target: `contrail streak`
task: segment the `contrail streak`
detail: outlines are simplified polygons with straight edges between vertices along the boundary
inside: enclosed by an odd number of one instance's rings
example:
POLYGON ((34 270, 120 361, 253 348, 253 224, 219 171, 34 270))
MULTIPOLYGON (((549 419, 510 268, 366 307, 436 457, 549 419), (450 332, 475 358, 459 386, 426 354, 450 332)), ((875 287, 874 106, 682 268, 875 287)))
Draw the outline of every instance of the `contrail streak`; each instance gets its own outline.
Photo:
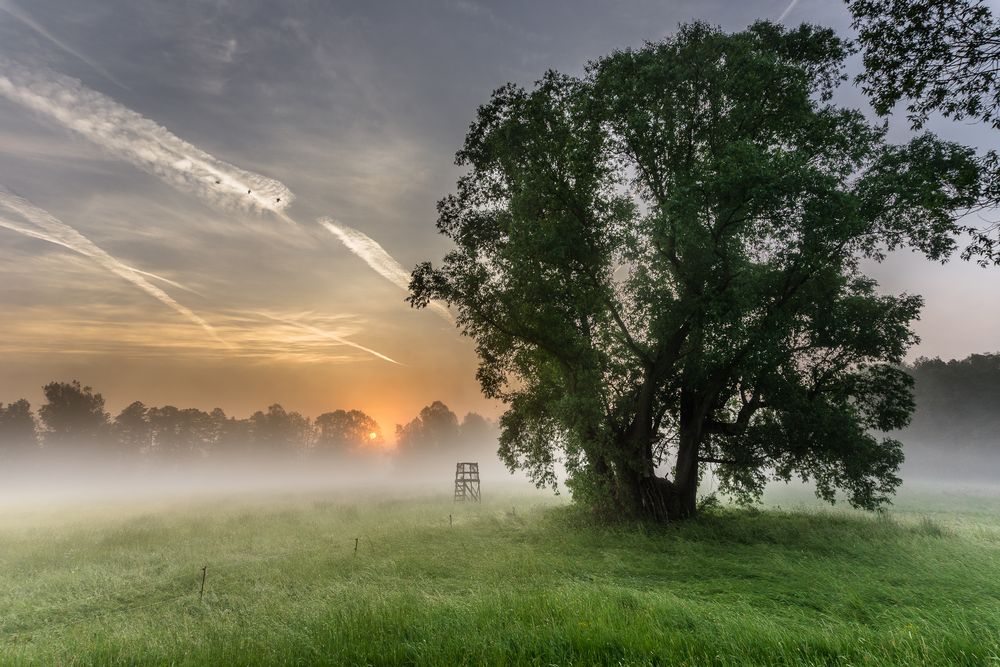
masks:
MULTIPOLYGON (((361 258, 374 270, 388 280, 404 290, 409 290, 410 274, 376 241, 360 231, 337 222, 331 218, 323 218, 318 222, 335 236, 354 254, 361 258)), ((455 322, 449 311, 440 303, 431 301, 430 308, 451 323, 455 322)))
MULTIPOLYGON (((32 228, 24 226, 0 217, 0 227, 19 232, 24 235, 45 241, 53 244, 59 245, 84 256, 91 257, 89 253, 78 247, 73 246, 55 237, 32 228)), ((201 292, 160 275, 139 269, 129 265, 121 264, 131 271, 163 282, 179 289, 203 296, 201 292)))
POLYGON ((45 211, 35 206, 23 198, 0 192, 0 207, 15 213, 31 223, 39 229, 33 229, 0 217, 0 226, 26 235, 62 246, 89 258, 106 270, 126 280, 204 329, 217 341, 225 344, 212 326, 195 313, 172 298, 167 293, 144 278, 137 271, 126 265, 94 244, 83 235, 45 211))
MULTIPOLYGON (((227 163, 184 141, 161 126, 100 93, 86 87, 79 81, 44 68, 32 68, 11 60, 0 57, 0 95, 44 116, 77 133, 114 155, 157 177, 181 191, 190 193, 215 206, 269 212, 292 226, 299 226, 284 210, 292 201, 293 193, 281 182, 227 163)), ((377 272, 404 290, 408 289, 409 274, 383 247, 362 232, 331 221, 320 221, 351 251, 377 272)), ((429 307, 452 324, 454 319, 441 303, 432 303, 429 307)))
POLYGON ((19 7, 9 0, 0 0, 0 9, 25 25, 60 49, 81 61, 110 81, 121 88, 128 89, 125 85, 118 80, 102 66, 82 54, 53 35, 42 25, 36 21, 19 7))
POLYGON ((792 0, 778 18, 776 22, 782 22, 788 15, 798 4, 799 0, 792 0))
POLYGON ((72 251, 77 252, 76 248, 56 238, 37 230, 0 217, 0 227, 15 231, 27 236, 45 241, 57 245, 59 245, 72 251))
POLYGON ((222 208, 280 212, 291 203, 293 196, 287 187, 278 181, 227 163, 184 141, 161 126, 100 93, 86 87, 79 81, 44 68, 34 69, 12 60, 0 58, 0 95, 46 117, 86 138, 112 154, 159 178, 177 189, 197 196, 208 203, 222 208))
POLYGON ((258 313, 263 317, 295 327, 300 329, 351 347, 361 350, 374 356, 397 365, 405 365, 385 355, 335 334, 315 326, 289 319, 277 317, 264 313, 258 313))
POLYGON ((204 294, 195 289, 189 287, 160 275, 142 270, 128 265, 129 269, 134 272, 163 282, 171 286, 200 296, 204 296, 204 294))

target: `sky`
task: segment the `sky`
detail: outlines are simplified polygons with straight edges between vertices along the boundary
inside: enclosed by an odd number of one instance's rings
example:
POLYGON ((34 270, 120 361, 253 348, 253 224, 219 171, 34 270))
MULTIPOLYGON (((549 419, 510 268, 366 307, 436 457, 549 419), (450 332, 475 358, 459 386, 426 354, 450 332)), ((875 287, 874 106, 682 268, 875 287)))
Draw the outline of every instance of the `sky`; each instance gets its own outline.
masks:
MULTIPOLYGON (((592 58, 669 35, 680 23, 700 19, 736 31, 759 19, 825 24, 850 37, 850 16, 836 0, 678 1, 541 1, 429 0, 425 2, 214 0, 0 0, 0 403, 25 397, 38 405, 45 381, 76 379, 102 392, 112 413, 133 401, 224 410, 241 417, 275 402, 311 416, 339 408, 368 411, 388 434, 434 400, 442 400, 460 415, 472 410, 495 418, 502 407, 481 397, 475 378, 475 347, 459 335, 444 308, 413 310, 404 301, 405 274, 419 261, 440 259, 449 246, 434 228, 436 201, 451 191, 460 172, 452 161, 478 105, 506 81, 529 85, 550 68, 577 75, 592 58)), ((910 354, 949 358, 1000 349, 1000 271, 955 261, 942 266, 904 253, 868 269, 886 291, 922 294, 927 305, 916 328, 923 341, 910 354)), ((983 149, 997 146, 997 134, 983 127, 934 119, 929 129, 983 149)), ((838 93, 837 102, 868 110, 863 96, 849 85, 838 93)), ((910 132, 902 118, 891 121, 891 139, 904 142, 910 132)))

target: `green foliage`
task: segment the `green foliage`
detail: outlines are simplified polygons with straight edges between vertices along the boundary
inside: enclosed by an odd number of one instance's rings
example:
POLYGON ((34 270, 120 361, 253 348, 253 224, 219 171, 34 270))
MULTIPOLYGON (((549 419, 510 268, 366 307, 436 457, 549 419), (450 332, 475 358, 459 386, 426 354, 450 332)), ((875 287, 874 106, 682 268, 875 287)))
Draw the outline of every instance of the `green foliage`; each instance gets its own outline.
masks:
POLYGON ((0 587, 5 605, 0 627, 0 663, 70 665, 574 665, 984 665, 1000 659, 1000 585, 997 581, 1000 503, 996 497, 908 495, 890 518, 829 511, 744 511, 723 507, 685 524, 596 527, 576 509, 550 507, 536 497, 498 496, 483 506, 456 507, 451 501, 420 498, 374 500, 330 496, 251 499, 214 498, 173 507, 139 501, 115 510, 78 506, 51 512, 6 511, 0 525, 0 587), (197 601, 201 567, 209 565, 204 601, 197 601), (353 537, 363 536, 356 557, 353 537))
MULTIPOLYGON (((1000 25, 987 2, 980 0, 848 0, 863 53, 865 69, 858 78, 878 114, 888 115, 904 100, 911 125, 920 129, 935 112, 957 121, 977 120, 1000 129, 1000 25)), ((972 240, 962 255, 967 259, 976 258, 979 264, 1000 263, 1000 223, 965 228, 972 240)), ((988 178, 978 203, 987 207, 996 207, 1000 202, 1000 155, 990 150, 979 161, 988 178)))
POLYGON ((452 469, 457 461, 479 462, 483 460, 492 461, 496 459, 497 438, 496 425, 478 414, 469 411, 460 422, 457 415, 441 401, 434 401, 429 405, 423 407, 418 415, 406 424, 396 426, 396 447, 393 453, 405 468, 411 472, 419 470, 433 474, 437 471, 452 469))
POLYGON ((910 327, 921 306, 919 297, 879 295, 875 282, 860 273, 858 263, 907 246, 942 261, 956 249, 956 213, 974 204, 980 192, 980 166, 970 150, 925 134, 900 147, 885 143, 885 127, 869 124, 860 112, 828 104, 850 47, 829 30, 758 23, 742 33, 726 34, 702 24, 685 25, 671 39, 599 58, 580 79, 549 71, 532 89, 504 85, 479 110, 456 161, 468 171, 439 206, 438 229, 456 244, 439 268, 423 263, 412 272, 411 303, 420 307, 437 298, 457 307, 459 327, 478 344, 480 385, 487 396, 503 400, 501 453, 510 467, 525 468, 539 484, 553 485, 556 461, 567 467, 574 496, 616 512, 681 517, 694 514, 699 465, 719 463, 724 490, 749 498, 758 495, 771 469, 779 479, 797 475, 815 479, 823 497, 845 488, 852 503, 871 509, 885 502, 898 484, 899 444, 871 434, 904 426, 913 406, 907 377, 892 368, 916 339, 910 327))
POLYGON ((116 438, 123 451, 129 455, 133 455, 147 452, 151 449, 153 441, 153 434, 149 419, 150 410, 140 401, 134 401, 121 411, 114 419, 113 427, 116 438))
POLYGON ((1000 57, 1000 26, 987 2, 980 0, 849 0, 848 4, 853 15, 863 49, 865 70, 859 77, 877 112, 883 115, 891 113, 896 105, 905 100, 910 121, 916 127, 922 126, 934 111, 957 120, 973 118, 1000 128, 1000 81, 997 77, 996 65, 1000 57))
MULTIPOLYGON (((180 409, 171 405, 149 408, 146 412, 146 421, 150 437, 150 454, 165 460, 175 460, 206 455, 212 449, 214 425, 210 415, 196 408, 180 409)), ((141 432, 141 425, 135 424, 135 432, 141 432)))

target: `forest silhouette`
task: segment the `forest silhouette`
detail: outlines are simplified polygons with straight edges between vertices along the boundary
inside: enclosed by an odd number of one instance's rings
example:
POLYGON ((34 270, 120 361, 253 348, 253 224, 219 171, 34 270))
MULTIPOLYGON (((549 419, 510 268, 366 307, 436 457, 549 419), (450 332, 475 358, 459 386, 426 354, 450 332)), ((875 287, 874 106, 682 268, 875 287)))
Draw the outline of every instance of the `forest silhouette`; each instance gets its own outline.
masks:
POLYGON ((405 425, 396 425, 396 448, 388 447, 381 426, 369 415, 358 409, 328 411, 312 419, 275 403, 244 418, 229 416, 221 409, 180 408, 172 405, 150 406, 135 400, 113 417, 106 409, 104 395, 74 379, 68 382, 50 382, 43 387, 44 402, 35 412, 25 398, 0 406, 0 460, 8 462, 38 458, 72 459, 97 457, 125 461, 145 460, 175 463, 228 458, 273 459, 315 458, 363 460, 391 456, 409 461, 442 458, 452 460, 458 456, 495 455, 495 425, 479 414, 470 412, 461 419, 441 401, 434 401, 405 425))

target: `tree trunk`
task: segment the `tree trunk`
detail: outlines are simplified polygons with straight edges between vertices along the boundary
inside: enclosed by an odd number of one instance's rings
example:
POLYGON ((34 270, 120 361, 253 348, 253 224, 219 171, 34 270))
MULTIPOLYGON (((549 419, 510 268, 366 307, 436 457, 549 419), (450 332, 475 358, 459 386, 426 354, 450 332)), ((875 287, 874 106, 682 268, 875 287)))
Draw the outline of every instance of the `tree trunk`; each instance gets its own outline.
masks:
POLYGON ((656 435, 653 431, 650 406, 643 404, 646 408, 639 411, 633 421, 631 428, 614 443, 614 455, 610 463, 614 480, 614 500, 621 512, 637 518, 663 522, 695 517, 697 509, 697 494, 699 483, 699 451, 703 430, 704 416, 708 403, 704 396, 695 392, 684 392, 681 397, 678 452, 673 479, 668 480, 656 475, 652 451, 653 441, 656 435))
POLYGON ((618 502, 624 513, 635 518, 662 522, 666 522, 675 518, 670 511, 672 488, 672 484, 667 480, 635 469, 633 465, 620 467, 618 475, 618 502))
POLYGON ((698 452, 700 437, 700 429, 696 424, 689 427, 681 426, 679 437, 678 452, 672 488, 672 503, 671 510, 672 518, 680 519, 693 517, 696 513, 697 503, 698 477, 698 452))
POLYGON ((678 451, 673 481, 671 515, 680 519, 694 517, 697 509, 697 494, 699 478, 699 448, 703 430, 704 407, 707 403, 703 398, 694 393, 682 392, 680 407, 678 451))

